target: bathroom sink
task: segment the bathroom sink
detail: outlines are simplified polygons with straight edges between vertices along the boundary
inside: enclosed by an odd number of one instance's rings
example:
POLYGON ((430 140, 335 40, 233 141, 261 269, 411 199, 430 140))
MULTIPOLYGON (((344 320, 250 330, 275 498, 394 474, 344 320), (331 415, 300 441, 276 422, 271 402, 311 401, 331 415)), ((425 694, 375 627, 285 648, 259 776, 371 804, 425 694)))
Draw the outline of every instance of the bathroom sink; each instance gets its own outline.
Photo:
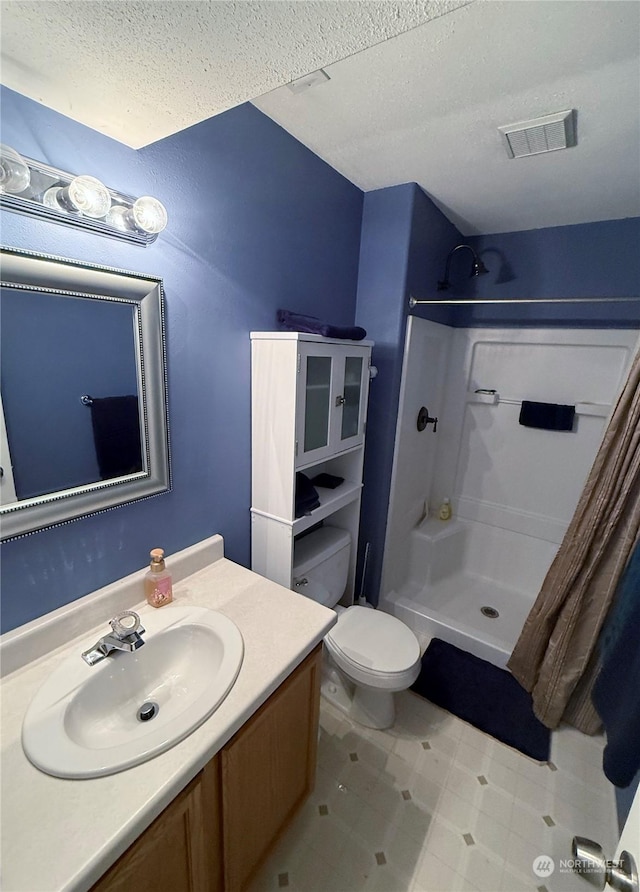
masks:
POLYGON ((133 652, 114 652, 91 668, 81 658, 82 646, 66 657, 37 692, 27 710, 22 729, 22 743, 25 754, 36 767, 51 775, 67 778, 89 778, 116 773, 150 759, 178 743, 210 716, 228 694, 239 672, 243 657, 243 639, 236 625, 223 615, 210 609, 169 605, 157 610, 144 612, 144 645, 133 652))

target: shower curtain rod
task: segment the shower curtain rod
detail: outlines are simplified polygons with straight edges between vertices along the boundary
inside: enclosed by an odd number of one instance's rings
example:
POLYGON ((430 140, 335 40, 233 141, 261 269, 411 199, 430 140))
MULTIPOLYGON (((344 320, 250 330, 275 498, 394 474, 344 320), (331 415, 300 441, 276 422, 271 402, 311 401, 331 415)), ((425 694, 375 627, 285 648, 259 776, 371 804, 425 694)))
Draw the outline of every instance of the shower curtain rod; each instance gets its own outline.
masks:
POLYGON ((412 308, 419 305, 465 305, 488 304, 498 305, 519 304, 565 303, 620 303, 640 301, 640 297, 613 297, 591 298, 537 298, 507 299, 440 299, 420 300, 411 296, 409 300, 409 307, 412 308))

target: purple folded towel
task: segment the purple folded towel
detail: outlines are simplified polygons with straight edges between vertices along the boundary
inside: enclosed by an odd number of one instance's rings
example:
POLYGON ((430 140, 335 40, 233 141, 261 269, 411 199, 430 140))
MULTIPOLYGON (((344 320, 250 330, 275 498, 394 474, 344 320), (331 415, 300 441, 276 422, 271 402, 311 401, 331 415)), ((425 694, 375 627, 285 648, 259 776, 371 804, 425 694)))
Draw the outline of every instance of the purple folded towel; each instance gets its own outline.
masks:
POLYGON ((277 320, 283 330, 295 331, 318 334, 325 337, 338 339, 361 340, 366 337, 366 330, 358 326, 337 326, 325 323, 321 320, 315 317, 298 314, 280 308, 277 312, 277 320))

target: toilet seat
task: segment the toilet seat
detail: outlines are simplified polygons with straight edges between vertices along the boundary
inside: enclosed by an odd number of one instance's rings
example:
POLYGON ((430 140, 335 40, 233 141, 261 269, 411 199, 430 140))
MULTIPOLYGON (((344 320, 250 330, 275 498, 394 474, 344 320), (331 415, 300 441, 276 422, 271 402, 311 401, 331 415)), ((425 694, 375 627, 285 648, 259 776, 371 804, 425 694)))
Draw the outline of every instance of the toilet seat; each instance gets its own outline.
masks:
POLYGON ((386 613, 354 605, 340 613, 337 624, 328 632, 324 639, 328 650, 337 665, 356 683, 392 691, 406 689, 414 682, 420 672, 420 655, 419 644, 413 632, 401 621, 386 613))

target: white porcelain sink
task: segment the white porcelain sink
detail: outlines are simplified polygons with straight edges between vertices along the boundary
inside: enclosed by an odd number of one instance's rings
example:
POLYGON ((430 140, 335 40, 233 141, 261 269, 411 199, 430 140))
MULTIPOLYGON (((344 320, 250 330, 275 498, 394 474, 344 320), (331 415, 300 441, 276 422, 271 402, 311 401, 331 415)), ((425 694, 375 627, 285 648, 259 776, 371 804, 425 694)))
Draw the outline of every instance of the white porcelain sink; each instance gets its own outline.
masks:
POLYGON ((204 608, 168 605, 142 616, 145 644, 134 652, 114 652, 91 668, 82 660, 81 652, 96 642, 96 636, 66 656, 32 699, 23 723, 22 744, 26 755, 35 766, 48 774, 68 778, 88 778, 116 773, 150 759, 179 742, 210 716, 228 694, 240 670, 244 649, 241 633, 233 622, 220 613, 204 608), (137 713, 144 704, 155 704, 157 711, 152 719, 141 722, 137 713))

